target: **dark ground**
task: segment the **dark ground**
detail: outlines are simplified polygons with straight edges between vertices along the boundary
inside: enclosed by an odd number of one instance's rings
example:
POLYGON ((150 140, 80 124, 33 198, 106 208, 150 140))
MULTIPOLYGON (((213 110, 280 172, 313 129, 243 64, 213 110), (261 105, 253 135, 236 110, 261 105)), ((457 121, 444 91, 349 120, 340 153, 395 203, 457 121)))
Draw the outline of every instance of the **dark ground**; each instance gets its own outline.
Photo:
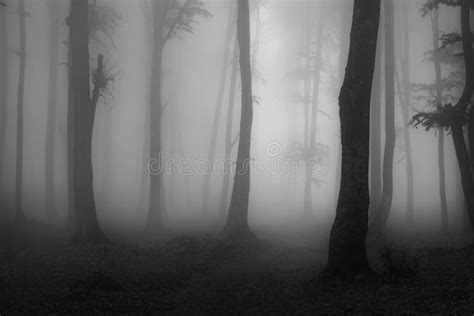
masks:
POLYGON ((380 257, 372 254, 375 269, 384 274, 375 279, 352 281, 323 281, 316 278, 324 266, 326 258, 326 240, 301 233, 290 236, 259 234, 260 242, 240 243, 225 242, 209 235, 200 234, 187 237, 173 237, 171 232, 166 240, 144 242, 139 245, 124 242, 98 246, 68 246, 63 239, 53 233, 40 232, 44 238, 38 239, 38 232, 24 234, 14 240, 10 238, 0 254, 0 315, 80 314, 84 315, 103 314, 161 314, 348 314, 457 314, 474 315, 474 247, 453 247, 449 241, 435 243, 436 247, 421 244, 407 248, 400 243, 385 249, 380 257))

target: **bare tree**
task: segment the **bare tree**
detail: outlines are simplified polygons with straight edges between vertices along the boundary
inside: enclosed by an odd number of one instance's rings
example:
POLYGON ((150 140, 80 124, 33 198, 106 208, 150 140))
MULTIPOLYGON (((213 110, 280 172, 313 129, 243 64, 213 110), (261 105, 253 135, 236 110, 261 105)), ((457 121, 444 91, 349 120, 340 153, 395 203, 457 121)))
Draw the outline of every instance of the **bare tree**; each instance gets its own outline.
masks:
POLYGON ((374 68, 375 64, 377 38, 380 10, 380 0, 355 0, 349 54, 344 81, 339 97, 341 125, 342 159, 341 186, 335 220, 330 233, 328 262, 325 270, 327 274, 346 276, 369 271, 365 241, 367 233, 369 198, 369 191, 368 174, 369 170, 370 116, 370 101, 374 68))

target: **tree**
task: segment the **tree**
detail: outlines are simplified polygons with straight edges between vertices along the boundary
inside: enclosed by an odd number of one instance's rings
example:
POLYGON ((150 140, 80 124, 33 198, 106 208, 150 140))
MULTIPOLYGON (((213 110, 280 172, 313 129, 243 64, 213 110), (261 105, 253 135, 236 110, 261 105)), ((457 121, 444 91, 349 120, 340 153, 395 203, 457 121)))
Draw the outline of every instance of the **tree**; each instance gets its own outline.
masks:
POLYGON ((382 127, 381 120, 381 111, 383 102, 382 85, 382 68, 383 38, 381 32, 378 32, 378 36, 375 68, 371 100, 370 139, 370 211, 372 215, 377 211, 377 207, 380 202, 382 191, 382 180, 381 176, 382 172, 381 141, 381 131, 382 127))
POLYGON ((219 82, 218 94, 215 107, 214 118, 211 129, 210 140, 210 144, 208 156, 207 156, 211 164, 210 170, 206 173, 204 181, 201 209, 201 213, 204 215, 208 212, 209 194, 213 165, 215 158, 217 144, 218 130, 221 115, 227 75, 228 70, 229 58, 231 47, 231 43, 235 27, 235 6, 233 2, 229 3, 228 21, 226 34, 224 44, 224 55, 222 61, 219 82))
MULTIPOLYGON (((194 20, 194 16, 210 17, 209 12, 203 8, 203 2, 196 0, 187 0, 183 3, 176 0, 152 1, 153 25, 152 68, 150 86, 150 106, 149 111, 150 115, 149 136, 149 158, 150 166, 155 170, 161 170, 161 121, 163 108, 162 101, 162 62, 163 50, 167 42, 171 39, 177 37, 183 32, 192 32, 194 20)), ((147 222, 148 228, 152 231, 162 228, 163 224, 164 207, 163 198, 163 176, 161 172, 151 172, 149 179, 149 193, 148 218, 147 222)))
POLYGON ((0 179, 4 178, 3 177, 4 145, 5 141, 6 119, 7 111, 8 94, 7 96, 8 87, 7 89, 8 81, 8 51, 7 42, 8 44, 7 19, 6 8, 0 8, 0 32, 2 40, 0 44, 0 82, 2 83, 0 86, 0 179))
MULTIPOLYGON (((438 128, 438 158, 439 180, 439 190, 441 206, 441 217, 442 229, 444 232, 448 232, 448 210, 446 192, 446 177, 445 173, 444 144, 444 128, 438 128)), ((432 21, 433 45, 433 62, 435 70, 436 94, 436 104, 442 104, 443 100, 442 74, 441 67, 441 60, 439 52, 439 35, 440 31, 439 22, 439 9, 435 8, 432 12, 431 23, 432 21)))
POLYGON ((375 234, 381 233, 385 228, 390 212, 393 195, 393 164, 395 144, 396 139, 395 126, 394 100, 395 96, 395 69, 394 46, 394 15, 393 0, 385 0, 384 5, 385 29, 385 143, 383 161, 382 180, 383 184, 382 195, 373 220, 372 227, 375 234))
MULTIPOLYGON (((410 120, 411 96, 410 69, 410 23, 409 19, 410 5, 408 1, 401 2, 402 10, 401 19, 400 23, 402 27, 401 34, 401 54, 400 58, 401 68, 400 76, 397 76, 397 85, 398 95, 402 112, 404 143, 405 148, 406 174, 407 184, 406 188, 407 200, 407 219, 408 223, 413 223, 414 215, 414 179, 413 156, 411 146, 411 142, 409 122, 410 120)), ((443 189, 444 195, 446 191, 443 189)))
POLYGON ((238 0, 237 36, 239 45, 240 57, 240 65, 242 89, 241 100, 241 117, 240 124, 239 141, 236 165, 236 172, 234 178, 234 183, 226 226, 224 231, 227 236, 233 238, 243 238, 248 237, 251 233, 248 223, 248 209, 250 185, 250 152, 253 112, 252 81, 250 55, 250 31, 249 0, 238 0))
POLYGON ((59 16, 59 7, 58 3, 52 0, 49 0, 49 39, 49 47, 50 51, 49 58, 49 85, 48 98, 47 121, 46 141, 45 152, 45 200, 46 216, 50 219, 57 215, 55 207, 54 194, 54 177, 55 155, 56 115, 56 104, 57 78, 58 56, 59 34, 60 23, 59 16))
POLYGON ((99 55, 97 68, 94 73, 92 80, 94 84, 92 95, 90 94, 89 77, 89 57, 88 0, 71 0, 71 11, 68 19, 70 32, 72 89, 73 107, 73 138, 74 143, 73 156, 75 227, 73 242, 88 242, 95 243, 104 241, 105 237, 99 226, 96 211, 93 184, 93 175, 91 154, 92 146, 92 136, 96 106, 102 89, 108 84, 102 75, 104 71, 103 64, 103 56, 99 55))
POLYGON ((469 151, 472 150, 472 142, 474 138, 469 138, 471 147, 467 147, 464 136, 464 128, 467 124, 468 136, 472 126, 472 121, 473 111, 470 103, 474 87, 474 56, 472 48, 472 34, 470 28, 470 4, 469 0, 460 0, 461 22, 461 36, 462 42, 465 73, 465 84, 461 96, 454 106, 450 103, 444 104, 438 104, 435 111, 429 112, 420 112, 413 117, 412 123, 415 127, 422 126, 427 130, 434 128, 442 128, 447 130, 451 133, 453 140, 457 159, 460 170, 462 186, 472 230, 474 228, 474 192, 473 161, 470 157, 469 151))
POLYGON ((341 185, 335 219, 330 234, 328 263, 325 271, 330 275, 344 276, 369 271, 365 242, 368 224, 369 190, 368 178, 370 131, 370 101, 374 68, 375 64, 376 48, 380 9, 380 0, 355 0, 351 34, 349 56, 343 85, 339 96, 341 127, 342 159, 341 185))
MULTIPOLYGON (((235 95, 237 83, 237 78, 239 55, 239 50, 237 38, 234 42, 234 45, 232 61, 232 67, 229 88, 229 102, 227 110, 226 128, 225 137, 225 144, 224 155, 225 159, 231 159, 232 148, 233 148, 235 144, 234 137, 232 133, 234 109, 235 101, 235 95)), ((220 218, 225 221, 226 211, 228 207, 228 197, 230 182, 230 170, 226 169, 224 172, 223 184, 221 189, 220 200, 220 208, 219 206, 220 214, 220 218)))
POLYGON ((17 129, 16 168, 16 178, 15 201, 15 223, 19 225, 23 224, 25 220, 24 212, 22 208, 22 188, 23 166, 23 116, 24 98, 25 82, 26 60, 26 21, 25 0, 19 0, 19 16, 20 38, 20 49, 18 54, 20 58, 19 77, 17 95, 17 129))

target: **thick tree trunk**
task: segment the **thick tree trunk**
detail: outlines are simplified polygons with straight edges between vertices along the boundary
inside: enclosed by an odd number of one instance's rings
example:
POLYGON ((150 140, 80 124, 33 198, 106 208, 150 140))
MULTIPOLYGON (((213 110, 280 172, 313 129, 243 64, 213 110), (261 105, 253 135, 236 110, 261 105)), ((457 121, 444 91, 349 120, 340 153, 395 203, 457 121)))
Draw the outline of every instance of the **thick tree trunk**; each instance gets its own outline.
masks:
POLYGON ((218 136, 218 131, 222 109, 223 100, 225 91, 225 87, 228 70, 229 57, 231 49, 231 43, 235 27, 235 6, 233 2, 229 2, 229 6, 228 21, 226 35, 224 45, 224 55, 222 61, 217 100, 215 105, 214 118, 211 130, 210 139, 210 145, 208 155, 211 169, 206 173, 204 180, 203 193, 201 207, 201 214, 206 215, 208 211, 209 201, 209 194, 214 163, 215 163, 215 159, 218 136))
MULTIPOLYGON (((323 46, 323 33, 325 18, 324 6, 320 4, 318 18, 316 38, 316 50, 314 58, 315 62, 314 64, 313 83, 311 106, 311 112, 309 136, 309 141, 307 151, 312 158, 316 153, 316 144, 317 124, 319 101, 320 78, 321 72, 322 44, 323 46)), ((313 174, 306 169, 305 178, 304 201, 304 218, 308 221, 312 215, 312 186, 313 174)))
POLYGON ((383 102, 382 99, 382 67, 383 37, 380 31, 378 37, 376 59, 371 100, 371 104, 370 137, 371 137, 370 144, 370 214, 376 211, 376 208, 380 200, 382 192, 382 180, 381 176, 382 172, 381 141, 381 110, 383 102))
POLYGON ((249 9, 249 0, 238 0, 238 7, 237 30, 240 55, 240 63, 242 90, 241 105, 241 114, 239 143, 236 166, 236 173, 234 177, 234 183, 225 231, 229 237, 241 238, 251 235, 248 223, 248 211, 250 184, 250 157, 251 135, 253 115, 252 92, 252 80, 250 58, 250 32, 249 9))
MULTIPOLYGON (((446 186, 444 142, 444 131, 442 128, 438 130, 438 159, 439 181, 439 191, 441 206, 441 221, 442 231, 447 232, 448 230, 448 210, 446 192, 446 186)), ((442 104, 442 96, 443 92, 442 83, 442 78, 441 61, 437 53, 439 49, 439 36, 440 32, 439 23, 439 9, 435 8, 433 11, 432 25, 433 35, 433 51, 435 52, 434 57, 435 78, 436 86, 436 100, 437 104, 442 104)))
POLYGON ((344 82, 339 96, 341 127, 342 157, 342 173, 341 186, 335 220, 330 233, 328 264, 325 271, 331 275, 346 276, 369 271, 365 241, 367 233, 369 198, 369 185, 368 181, 369 161, 370 126, 370 100, 376 53, 376 48, 380 9, 380 0, 355 0, 350 45, 349 57, 344 82))
POLYGON ((59 5, 54 0, 49 0, 49 7, 50 21, 49 30, 49 46, 50 50, 49 57, 49 84, 48 99, 47 124, 45 154, 45 202, 46 218, 51 219, 57 215, 57 212, 55 208, 55 196, 54 177, 55 155, 56 115, 56 103, 57 81, 58 54, 59 36, 59 29, 60 25, 59 20, 59 5))
MULTIPOLYGON (((71 0, 70 27, 70 33, 72 56, 72 81, 74 128, 73 170, 74 176, 75 227, 75 233, 73 237, 73 242, 80 242, 95 243, 105 241, 105 237, 100 228, 98 223, 94 198, 93 181, 93 173, 91 152, 92 148, 92 136, 94 123, 95 107, 97 100, 95 92, 91 100, 89 85, 88 16, 88 0, 71 0)), ((102 58, 99 58, 99 69, 101 66, 102 58)))
POLYGON ((26 56, 26 21, 25 0, 19 0, 19 15, 20 37, 20 63, 18 87, 17 102, 17 137, 16 160, 16 179, 15 202, 15 224, 21 225, 25 220, 24 213, 22 207, 22 188, 23 166, 23 114, 24 100, 25 78, 26 56))
POLYGON ((383 182, 383 187, 381 200, 378 206, 372 225, 374 233, 378 234, 384 231, 389 216, 392 203, 393 193, 393 162, 396 137, 394 119, 394 99, 395 95, 394 88, 395 81, 394 38, 394 17, 393 0, 386 0, 384 4, 385 30, 385 141, 382 178, 383 182))
POLYGON ((153 38, 152 71, 151 77, 150 120, 149 130, 150 136, 149 155, 150 167, 149 182, 148 229, 155 232, 163 226, 164 207, 163 198, 163 180, 162 167, 161 134, 161 118, 162 112, 161 87, 162 65, 162 57, 164 45, 163 31, 165 27, 166 19, 166 1, 155 1, 153 5, 154 19, 153 38))
POLYGON ((228 195, 230 186, 231 172, 231 168, 227 168, 230 164, 232 154, 233 142, 233 137, 232 132, 234 112, 235 98, 237 83, 238 62, 239 54, 239 49, 237 40, 235 40, 232 66, 230 83, 229 88, 229 101, 227 113, 226 127, 225 142, 225 152, 224 156, 226 160, 223 181, 220 197, 220 205, 219 209, 220 215, 220 219, 224 221, 227 214, 228 204, 228 195))

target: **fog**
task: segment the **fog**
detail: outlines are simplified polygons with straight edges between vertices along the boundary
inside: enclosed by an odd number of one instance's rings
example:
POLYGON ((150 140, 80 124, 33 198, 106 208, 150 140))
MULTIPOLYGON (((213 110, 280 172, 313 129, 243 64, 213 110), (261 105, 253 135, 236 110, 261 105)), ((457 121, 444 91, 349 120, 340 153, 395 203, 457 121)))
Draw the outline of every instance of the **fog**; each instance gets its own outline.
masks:
MULTIPOLYGON (((312 222, 329 229, 334 217, 338 193, 338 159, 340 145, 338 96, 341 85, 341 71, 345 66, 352 14, 352 1, 267 1, 251 1, 250 22, 254 121, 252 125, 250 174, 249 223, 255 229, 294 227, 312 222), (315 134, 315 141, 321 152, 317 159, 298 154, 298 150, 305 141, 305 116, 303 68, 308 36, 316 42, 318 33, 321 37, 320 81, 315 134), (315 177, 311 183, 311 218, 304 217, 304 198, 305 176, 309 167, 315 177)), ((227 48, 226 43, 230 13, 231 1, 203 1, 203 8, 208 14, 196 14, 189 26, 191 33, 182 28, 165 45, 163 50, 161 99, 163 104, 161 131, 163 177, 163 217, 167 227, 206 227, 215 231, 222 225, 220 197, 226 171, 217 169, 235 166, 237 144, 232 145, 231 157, 226 157, 225 148, 231 75, 235 38, 235 25, 227 48), (209 149, 217 105, 220 109, 214 158, 210 162, 209 149), (209 195, 205 196, 203 186, 210 171, 209 195), (222 99, 219 103, 219 89, 224 89, 222 99), (225 61, 225 76, 220 75, 225 61), (223 61, 226 50, 229 58, 223 61)), ((92 138, 93 187, 99 224, 106 232, 116 228, 139 231, 146 226, 148 210, 148 173, 153 172, 153 163, 148 156, 150 84, 152 57, 153 16, 147 1, 132 0, 97 0, 96 5, 113 11, 111 30, 96 32, 96 39, 90 39, 89 47, 92 70, 100 53, 105 55, 105 68, 113 78, 97 105, 92 138)), ((68 69, 68 27, 65 20, 69 13, 69 3, 65 1, 26 1, 26 70, 24 90, 22 200, 23 210, 27 218, 64 227, 68 221, 67 140, 68 69), (45 149, 48 117, 51 4, 59 8, 59 37, 57 73, 56 112, 53 153, 54 165, 54 206, 57 216, 48 217, 45 199, 45 149)), ((16 158, 16 117, 19 64, 19 32, 18 1, 10 1, 6 7, 7 31, 7 81, 2 83, 7 89, 6 117, 4 131, 2 186, 2 205, 7 221, 13 217, 14 209, 16 158)), ((410 128, 414 184, 414 224, 436 230, 440 229, 440 202, 437 153, 439 132, 410 128)), ((409 23, 409 84, 429 84, 435 79, 434 67, 427 54, 432 48, 432 18, 420 16, 421 1, 395 1, 395 53, 397 73, 401 68, 401 46, 405 23, 409 23)), ((393 168, 394 192, 388 227, 404 225, 406 218, 406 157, 403 133, 404 125, 399 97, 395 94, 396 140, 393 168)), ((451 137, 445 132, 445 151, 446 191, 449 214, 449 231, 454 232, 463 229, 463 202, 459 171, 451 137)), ((444 7, 440 12, 440 30, 444 33, 459 31, 459 14, 456 8, 444 7)), ((233 141, 238 134, 240 118, 240 76, 237 77, 231 133, 233 141)), ((411 90, 410 95, 410 116, 429 107, 430 97, 411 90)), ((382 111, 381 147, 383 151, 384 134, 383 121, 384 103, 372 103, 382 111)), ((443 76, 461 70, 450 64, 443 64, 443 76)), ((374 83, 383 95, 383 69, 382 76, 375 76, 374 83)), ((454 99, 461 94, 462 85, 450 91, 454 99)), ((225 209, 229 206, 233 180, 230 182, 225 209)), ((379 33, 379 41, 385 27, 382 17, 379 33)))

